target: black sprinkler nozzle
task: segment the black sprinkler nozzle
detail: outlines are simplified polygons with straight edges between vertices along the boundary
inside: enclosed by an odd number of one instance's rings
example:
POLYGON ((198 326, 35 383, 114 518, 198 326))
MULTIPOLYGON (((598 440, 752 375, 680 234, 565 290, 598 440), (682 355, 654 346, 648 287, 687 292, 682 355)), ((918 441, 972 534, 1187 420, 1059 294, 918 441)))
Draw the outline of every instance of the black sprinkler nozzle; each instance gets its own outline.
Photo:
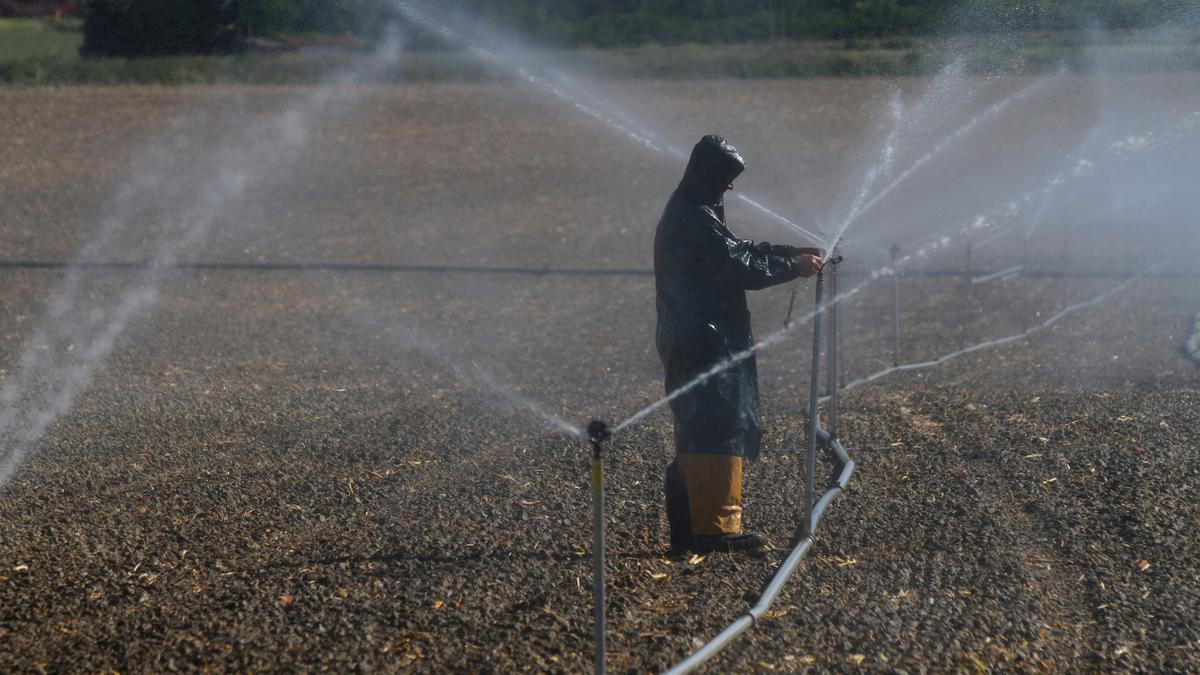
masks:
POLYGON ((829 265, 837 265, 842 263, 845 257, 838 255, 829 260, 824 264, 829 265))
POLYGON ((594 444, 598 444, 608 440, 612 435, 607 423, 600 420, 594 420, 587 426, 587 434, 590 441, 594 444))

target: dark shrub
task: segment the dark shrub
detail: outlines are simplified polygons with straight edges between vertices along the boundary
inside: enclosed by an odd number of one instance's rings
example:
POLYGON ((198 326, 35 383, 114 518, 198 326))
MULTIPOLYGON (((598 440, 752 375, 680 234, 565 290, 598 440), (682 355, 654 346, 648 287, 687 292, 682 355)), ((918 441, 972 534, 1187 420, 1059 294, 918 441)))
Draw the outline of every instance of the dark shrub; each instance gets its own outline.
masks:
POLYGON ((83 54, 90 56, 119 56, 126 57, 216 53, 232 51, 237 46, 237 0, 88 0, 83 5, 84 27, 83 54))

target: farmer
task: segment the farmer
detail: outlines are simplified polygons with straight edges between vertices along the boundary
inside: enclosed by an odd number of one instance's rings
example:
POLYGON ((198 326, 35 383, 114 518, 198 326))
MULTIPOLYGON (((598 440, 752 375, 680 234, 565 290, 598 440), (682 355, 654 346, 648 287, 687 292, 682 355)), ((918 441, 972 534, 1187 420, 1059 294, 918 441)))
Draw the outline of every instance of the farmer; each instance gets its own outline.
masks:
MULTIPOLYGON (((745 293, 816 274, 821 268, 823 252, 815 248, 798 248, 754 242, 737 237, 726 226, 722 196, 746 167, 738 151, 718 135, 703 137, 694 147, 682 180, 669 200, 657 228, 654 245, 657 309, 656 347, 665 370, 668 395, 754 344, 745 293)), ((743 459, 757 459, 762 437, 755 357, 750 354, 671 401, 676 457, 666 471, 666 506, 672 553, 748 550, 763 546, 763 536, 743 530, 741 492, 743 459)))

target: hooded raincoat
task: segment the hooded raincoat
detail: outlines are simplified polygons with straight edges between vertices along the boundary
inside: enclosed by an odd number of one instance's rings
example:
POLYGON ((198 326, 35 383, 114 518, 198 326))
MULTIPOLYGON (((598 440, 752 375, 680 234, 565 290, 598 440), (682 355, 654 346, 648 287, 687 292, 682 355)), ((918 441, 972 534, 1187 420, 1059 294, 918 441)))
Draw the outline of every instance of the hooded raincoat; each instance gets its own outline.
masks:
MULTIPOLYGON (((745 292, 784 283, 801 276, 803 268, 793 257, 804 249, 755 242, 739 238, 726 227, 723 203, 724 189, 745 169, 744 161, 735 148, 719 136, 706 136, 695 146, 683 178, 667 204, 656 231, 654 253, 657 302, 656 346, 666 373, 666 390, 669 394, 754 344, 745 292)), ((677 452, 721 454, 756 459, 759 453, 762 431, 755 356, 750 355, 672 401, 677 452)))

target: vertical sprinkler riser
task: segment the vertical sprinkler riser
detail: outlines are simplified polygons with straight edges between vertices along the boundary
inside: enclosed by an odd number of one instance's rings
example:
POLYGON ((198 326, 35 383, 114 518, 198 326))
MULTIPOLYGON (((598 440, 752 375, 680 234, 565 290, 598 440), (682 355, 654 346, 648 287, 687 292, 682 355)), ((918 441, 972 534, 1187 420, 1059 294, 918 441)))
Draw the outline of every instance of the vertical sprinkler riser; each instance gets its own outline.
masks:
POLYGON ((814 331, 811 366, 809 410, 804 503, 802 526, 802 537, 811 538, 813 533, 812 521, 813 513, 815 460, 818 431, 820 426, 819 413, 820 359, 823 315, 825 311, 824 294, 824 270, 818 272, 815 286, 814 331))
POLYGON ((607 424, 598 420, 594 420, 588 425, 587 433, 592 449, 593 537, 593 575, 595 638, 594 671, 599 675, 605 673, 606 633, 605 610, 605 556, 603 443, 610 438, 611 434, 607 424))
POLYGON ((959 338, 958 345, 961 350, 965 346, 967 326, 971 323, 972 315, 972 308, 974 299, 972 266, 973 244, 967 241, 965 248, 965 259, 963 279, 963 290, 966 297, 965 306, 965 318, 961 323, 959 327, 958 334, 959 338))
POLYGON ((899 351, 899 288, 897 264, 898 256, 901 248, 897 245, 890 246, 892 277, 892 327, 893 349, 893 367, 898 367, 900 362, 899 351))
POLYGON ((845 365, 844 318, 846 314, 847 308, 844 302, 840 303, 834 328, 837 334, 837 357, 833 365, 837 371, 838 391, 847 383, 845 365))
MULTIPOLYGON (((1022 276, 1028 276, 1030 272, 1029 263, 1029 241, 1026 237, 1022 243, 1022 249, 1021 272, 1022 276)), ((1027 311, 1022 313, 1022 331, 1027 333, 1030 329, 1030 323, 1027 311)))
POLYGON ((1069 262, 1070 232, 1071 226, 1067 224, 1063 226, 1062 239, 1062 251, 1060 264, 1062 279, 1062 301, 1064 307, 1070 305, 1069 280, 1070 275, 1067 273, 1069 262))
MULTIPOLYGON (((826 277, 825 281, 831 301, 826 311, 831 329, 836 316, 837 288, 836 270, 827 261, 822 271, 826 277)), ((825 331, 825 356, 833 364, 833 356, 837 350, 834 342, 837 331, 830 329, 825 331)), ((834 368, 825 368, 825 396, 831 399, 837 387, 835 377, 834 368)))
POLYGON ((825 267, 828 272, 829 295, 832 300, 828 306, 829 320, 828 324, 827 353, 828 362, 827 375, 827 391, 829 398, 828 414, 829 418, 829 432, 831 439, 836 439, 838 435, 840 410, 839 405, 839 392, 841 384, 839 380, 840 344, 841 331, 840 326, 842 310, 838 278, 839 266, 843 259, 835 249, 832 257, 825 267))

